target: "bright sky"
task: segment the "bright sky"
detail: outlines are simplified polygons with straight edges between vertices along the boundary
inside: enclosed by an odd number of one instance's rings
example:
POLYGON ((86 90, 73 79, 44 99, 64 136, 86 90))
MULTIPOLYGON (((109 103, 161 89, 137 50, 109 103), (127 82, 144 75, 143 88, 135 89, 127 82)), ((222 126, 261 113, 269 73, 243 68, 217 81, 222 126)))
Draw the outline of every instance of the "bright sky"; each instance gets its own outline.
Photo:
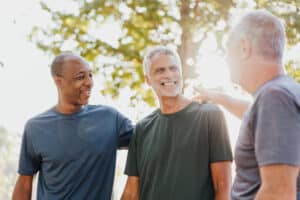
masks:
MULTIPOLYGON (((0 89, 1 93, 0 100, 0 125, 11 131, 15 132, 22 133, 25 122, 30 118, 56 104, 56 89, 51 79, 48 66, 51 62, 52 58, 36 48, 28 39, 28 34, 34 25, 42 26, 50 22, 48 16, 41 9, 37 0, 28 0, 24 1, 18 0, 12 0, 1 3, 0 12, 1 36, 0 39, 0 61, 4 63, 4 67, 0 67, 0 89)), ((108 104, 108 100, 103 98, 99 93, 99 78, 95 77, 95 88, 94 86, 91 102, 96 104, 103 103, 108 104)), ((50 4, 59 7, 63 5, 63 1, 52 0, 50 4)))

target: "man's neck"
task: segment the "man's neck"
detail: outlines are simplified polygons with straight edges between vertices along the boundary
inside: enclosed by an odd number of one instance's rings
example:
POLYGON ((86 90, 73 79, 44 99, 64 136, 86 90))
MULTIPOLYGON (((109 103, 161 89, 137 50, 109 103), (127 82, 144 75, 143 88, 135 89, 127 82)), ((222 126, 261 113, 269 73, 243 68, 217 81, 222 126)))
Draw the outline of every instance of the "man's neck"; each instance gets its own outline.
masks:
POLYGON ((191 103, 192 101, 188 99, 187 99, 181 95, 179 95, 175 97, 161 97, 159 100, 160 104, 160 108, 161 112, 165 114, 169 114, 177 112, 181 110, 191 103))
POLYGON ((57 112, 64 114, 72 114, 79 111, 83 106, 79 105, 75 105, 68 103, 59 101, 55 108, 57 112))
POLYGON ((253 77, 248 77, 252 79, 253 80, 248 80, 247 88, 246 86, 245 88, 249 93, 253 94, 263 85, 267 82, 271 80, 280 75, 284 74, 284 71, 282 67, 278 64, 264 64, 266 65, 256 66, 257 72, 253 74, 253 77))

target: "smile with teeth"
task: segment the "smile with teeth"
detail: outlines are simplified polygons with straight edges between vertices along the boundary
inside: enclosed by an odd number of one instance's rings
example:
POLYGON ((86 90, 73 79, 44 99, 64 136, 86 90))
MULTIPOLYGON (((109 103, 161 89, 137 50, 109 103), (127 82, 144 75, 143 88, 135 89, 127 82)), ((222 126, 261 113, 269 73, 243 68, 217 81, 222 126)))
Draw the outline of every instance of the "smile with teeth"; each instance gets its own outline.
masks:
POLYGON ((177 84, 177 81, 165 81, 160 83, 162 84, 160 85, 165 86, 172 86, 177 84))
POLYGON ((88 96, 90 96, 91 91, 89 90, 83 90, 82 89, 81 94, 88 96))

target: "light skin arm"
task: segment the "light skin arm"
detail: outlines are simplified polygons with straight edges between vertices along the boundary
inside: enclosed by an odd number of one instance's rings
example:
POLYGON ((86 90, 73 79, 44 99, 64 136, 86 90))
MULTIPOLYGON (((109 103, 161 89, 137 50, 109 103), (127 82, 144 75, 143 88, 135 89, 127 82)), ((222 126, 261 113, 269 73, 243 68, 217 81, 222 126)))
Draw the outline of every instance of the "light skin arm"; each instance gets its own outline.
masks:
POLYGON ((220 91, 214 90, 208 90, 201 88, 196 88, 195 86, 194 90, 199 94, 192 99, 199 102, 207 101, 212 102, 212 103, 221 105, 231 113, 237 117, 241 119, 242 119, 244 114, 248 108, 250 104, 250 102, 242 99, 234 98, 220 91))
POLYGON ((290 166, 288 165, 269 165, 271 166, 266 166, 260 167, 261 183, 262 181, 261 186, 255 198, 255 200, 270 200, 268 199, 277 200, 296 200, 297 186, 297 179, 299 172, 299 167, 290 166))
POLYGON ((230 200, 231 179, 231 161, 224 161, 220 162, 216 162, 211 164, 210 166, 212 175, 214 191, 215 192, 215 196, 214 200, 230 200))
POLYGON ((121 198, 121 200, 139 200, 139 177, 135 176, 128 176, 127 182, 121 198))
POLYGON ((12 200, 31 200, 32 188, 33 176, 30 176, 20 175, 17 180, 13 193, 12 198, 12 200))

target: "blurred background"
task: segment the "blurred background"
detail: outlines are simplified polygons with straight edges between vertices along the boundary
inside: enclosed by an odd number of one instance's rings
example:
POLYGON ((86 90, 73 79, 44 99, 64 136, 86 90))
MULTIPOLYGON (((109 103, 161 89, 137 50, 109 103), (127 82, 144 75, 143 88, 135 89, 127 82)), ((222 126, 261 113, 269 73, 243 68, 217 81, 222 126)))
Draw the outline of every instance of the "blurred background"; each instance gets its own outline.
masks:
MULTIPOLYGON (((143 0, 112 0, 108 1, 100 0, 0 0, 0 22, 1 26, 0 43, 0 171, 0 199, 5 200, 10 198, 16 180, 20 143, 24 125, 28 119, 56 104, 56 90, 50 75, 49 66, 53 58, 62 51, 70 50, 83 56, 91 65, 94 73, 94 87, 90 104, 103 104, 113 106, 136 122, 154 109, 157 104, 152 91, 145 85, 142 69, 142 60, 148 47, 158 44, 165 44, 174 47, 179 53, 183 63, 183 72, 185 83, 184 94, 190 98, 193 94, 191 87, 195 85, 211 88, 218 88, 235 96, 243 98, 251 98, 230 82, 227 68, 224 58, 225 53, 224 44, 226 40, 227 32, 234 19, 248 10, 262 8, 270 11, 284 20, 287 30, 287 44, 285 58, 285 64, 287 72, 300 83, 300 0, 186 0, 182 1, 174 0, 149 1, 143 0)), ((126 151, 119 151, 118 156, 114 194, 114 199, 119 199, 126 178, 123 174, 123 170, 126 159, 126 151)), ((229 129, 233 148, 239 127, 240 121, 224 110, 229 129)))

